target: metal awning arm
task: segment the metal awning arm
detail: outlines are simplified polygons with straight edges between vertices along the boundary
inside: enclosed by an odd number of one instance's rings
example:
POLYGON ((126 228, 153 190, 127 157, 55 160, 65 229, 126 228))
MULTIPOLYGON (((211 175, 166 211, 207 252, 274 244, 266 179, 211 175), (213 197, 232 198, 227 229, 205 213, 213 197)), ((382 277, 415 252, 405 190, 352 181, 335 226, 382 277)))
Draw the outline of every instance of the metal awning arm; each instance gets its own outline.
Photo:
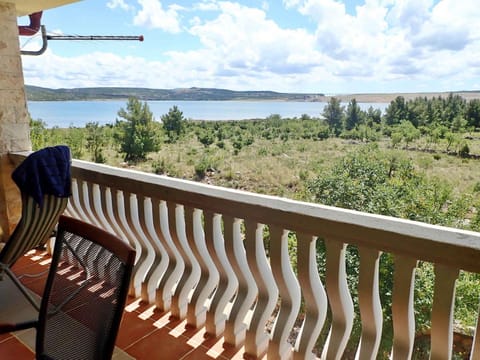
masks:
POLYGON ((40 55, 44 53, 47 47, 48 40, 121 40, 132 40, 143 41, 144 39, 143 35, 137 36, 110 36, 90 35, 86 36, 74 35, 47 35, 46 30, 44 25, 41 25, 42 46, 38 51, 33 51, 21 50, 21 55, 40 55))

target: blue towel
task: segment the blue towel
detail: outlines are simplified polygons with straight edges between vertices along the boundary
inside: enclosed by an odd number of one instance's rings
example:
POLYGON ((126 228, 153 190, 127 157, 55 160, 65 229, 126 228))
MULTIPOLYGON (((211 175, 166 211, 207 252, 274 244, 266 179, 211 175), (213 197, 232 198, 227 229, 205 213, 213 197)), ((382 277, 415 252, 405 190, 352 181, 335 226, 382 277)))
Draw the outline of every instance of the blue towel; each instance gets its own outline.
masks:
POLYGON ((71 164, 70 151, 67 146, 55 146, 42 149, 31 154, 16 168, 12 174, 12 178, 22 192, 30 196, 42 207, 43 205, 43 196, 47 194, 53 195, 59 197, 69 197, 71 194, 71 179, 70 168, 71 164))

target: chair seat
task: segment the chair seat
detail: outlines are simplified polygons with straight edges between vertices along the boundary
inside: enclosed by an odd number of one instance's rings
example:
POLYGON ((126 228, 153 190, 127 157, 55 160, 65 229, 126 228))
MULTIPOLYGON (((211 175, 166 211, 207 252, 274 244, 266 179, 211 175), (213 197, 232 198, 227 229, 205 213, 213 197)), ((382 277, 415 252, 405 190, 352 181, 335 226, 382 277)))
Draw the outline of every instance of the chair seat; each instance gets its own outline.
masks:
MULTIPOLYGON (((0 333, 15 331, 35 327, 38 321, 38 312, 30 302, 26 298, 10 278, 5 273, 0 281, 0 333)), ((39 298, 38 296, 32 293, 32 296, 39 298)))

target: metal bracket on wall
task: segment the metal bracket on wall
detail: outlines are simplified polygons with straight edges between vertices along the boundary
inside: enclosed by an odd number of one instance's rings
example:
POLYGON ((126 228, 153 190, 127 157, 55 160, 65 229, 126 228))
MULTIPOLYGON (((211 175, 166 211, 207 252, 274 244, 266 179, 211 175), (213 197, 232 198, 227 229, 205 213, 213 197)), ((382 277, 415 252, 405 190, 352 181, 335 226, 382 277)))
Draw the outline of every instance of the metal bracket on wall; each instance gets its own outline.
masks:
POLYGON ((32 55, 37 56, 43 54, 47 48, 47 40, 48 42, 45 26, 43 25, 41 25, 40 32, 41 30, 42 42, 42 46, 39 50, 33 51, 21 50, 21 55, 32 55))

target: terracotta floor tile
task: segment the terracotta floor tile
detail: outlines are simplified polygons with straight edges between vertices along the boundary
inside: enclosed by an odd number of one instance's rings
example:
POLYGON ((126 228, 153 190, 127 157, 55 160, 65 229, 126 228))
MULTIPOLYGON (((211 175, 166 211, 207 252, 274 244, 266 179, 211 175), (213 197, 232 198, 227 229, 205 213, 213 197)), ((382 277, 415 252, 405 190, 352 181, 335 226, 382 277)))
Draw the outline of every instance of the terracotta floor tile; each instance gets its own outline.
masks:
POLYGON ((210 360, 215 359, 224 360, 224 358, 222 358, 220 354, 212 352, 208 352, 205 348, 196 348, 198 349, 194 349, 183 357, 181 360, 210 360))
POLYGON ((180 359, 193 350, 191 346, 187 344, 184 337, 176 337, 169 334, 170 330, 165 328, 161 328, 140 340, 136 343, 129 347, 124 349, 127 353, 139 360, 160 359, 180 359))
POLYGON ((5 360, 34 360, 34 354, 18 340, 14 337, 12 337, 7 340, 0 343, 0 359, 5 360))
POLYGON ((48 254, 44 251, 33 250, 20 258, 12 267, 14 271, 21 273, 30 272, 30 271, 35 272, 44 270, 48 269, 50 261, 48 254))
POLYGON ((12 336, 13 336, 12 334, 8 333, 3 333, 5 334, 0 334, 0 343, 6 340, 12 336))
MULTIPOLYGON (((171 360, 209 360, 213 359, 226 360, 243 360, 244 349, 240 347, 236 348, 225 344, 223 337, 215 337, 207 335, 204 328, 198 329, 186 324, 186 320, 181 320, 172 316, 167 312, 156 309, 154 305, 144 302, 129 295, 116 343, 117 347, 115 359, 122 360, 134 359, 139 360, 164 359, 171 360)), ((2 334, 0 338, 0 360, 32 360, 34 356, 32 351, 10 334, 2 334)), ((14 267, 19 273, 26 272, 38 272, 49 267, 49 262, 44 252, 36 252, 24 257, 14 267), (43 265, 35 264, 36 260, 43 265)), ((23 280, 28 286, 38 293, 43 291, 46 275, 42 278, 23 280)))
POLYGON ((151 307, 153 305, 146 302, 144 301, 139 298, 136 298, 130 295, 129 295, 127 299, 126 308, 129 311, 134 311, 140 313, 144 312, 145 311, 151 307))
POLYGON ((116 344, 123 349, 126 348, 142 338, 158 329, 153 326, 153 321, 143 320, 139 318, 137 312, 124 312, 121 323, 119 333, 117 337, 116 344))

